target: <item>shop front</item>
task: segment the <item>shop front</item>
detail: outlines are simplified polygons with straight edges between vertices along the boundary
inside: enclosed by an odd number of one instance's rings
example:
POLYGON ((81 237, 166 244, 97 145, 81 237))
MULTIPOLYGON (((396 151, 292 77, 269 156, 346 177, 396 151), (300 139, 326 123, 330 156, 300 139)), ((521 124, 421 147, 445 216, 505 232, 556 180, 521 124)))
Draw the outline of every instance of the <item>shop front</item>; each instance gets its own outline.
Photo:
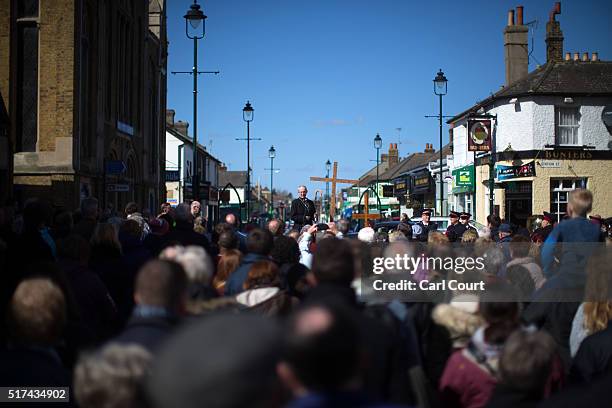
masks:
POLYGON ((415 210, 426 208, 433 208, 434 202, 434 185, 433 180, 429 172, 426 170, 415 174, 412 176, 412 180, 410 192, 408 199, 410 199, 406 206, 415 210))
POLYGON ((452 171, 452 191, 453 197, 451 203, 453 210, 459 212, 467 212, 473 214, 475 213, 475 173, 473 165, 463 166, 452 171))

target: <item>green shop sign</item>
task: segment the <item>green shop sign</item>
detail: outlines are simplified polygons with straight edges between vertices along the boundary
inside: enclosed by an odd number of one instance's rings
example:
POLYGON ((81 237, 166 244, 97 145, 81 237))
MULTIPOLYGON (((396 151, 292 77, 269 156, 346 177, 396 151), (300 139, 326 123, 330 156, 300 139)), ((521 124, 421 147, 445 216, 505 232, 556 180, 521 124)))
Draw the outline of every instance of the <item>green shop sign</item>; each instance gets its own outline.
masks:
POLYGON ((466 193, 474 191, 475 177, 474 169, 473 165, 469 165, 454 170, 452 171, 453 183, 453 193, 466 193))

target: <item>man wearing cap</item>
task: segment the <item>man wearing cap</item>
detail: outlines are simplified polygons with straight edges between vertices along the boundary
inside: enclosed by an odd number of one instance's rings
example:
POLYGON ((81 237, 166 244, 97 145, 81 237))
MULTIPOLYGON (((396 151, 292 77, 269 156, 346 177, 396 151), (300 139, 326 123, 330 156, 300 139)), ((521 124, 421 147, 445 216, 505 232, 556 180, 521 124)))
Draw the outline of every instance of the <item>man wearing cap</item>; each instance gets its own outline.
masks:
POLYGON ((463 235, 464 232, 471 229, 472 231, 473 229, 476 233, 476 229, 468 223, 471 217, 471 214, 467 212, 461 212, 460 214, 459 221, 460 225, 457 229, 458 235, 457 240, 460 240, 463 235))
POLYGON ((457 241, 459 235, 459 230, 462 229, 459 223, 459 213, 455 211, 450 211, 449 216, 449 224, 445 233, 451 243, 457 241))
POLYGON ((424 209, 421 214, 422 220, 415 224, 420 227, 420 232, 417 236, 417 240, 423 242, 427 242, 429 233, 437 230, 437 224, 430 222, 432 210, 428 209, 424 209))
POLYGON ((535 242, 544 242, 553 229, 554 215, 548 212, 544 211, 543 214, 543 219, 541 223, 541 226, 534 231, 531 238, 535 242))

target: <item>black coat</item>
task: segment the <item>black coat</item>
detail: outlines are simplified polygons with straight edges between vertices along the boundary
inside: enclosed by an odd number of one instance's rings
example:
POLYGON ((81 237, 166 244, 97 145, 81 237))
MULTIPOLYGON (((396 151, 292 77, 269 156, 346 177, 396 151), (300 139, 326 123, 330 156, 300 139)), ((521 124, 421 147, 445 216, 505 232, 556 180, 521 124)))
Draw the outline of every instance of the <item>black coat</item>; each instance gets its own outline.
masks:
POLYGON ((178 244, 185 246, 193 245, 203 247, 210 256, 210 244, 206 236, 198 233, 193 230, 193 224, 177 222, 175 227, 171 229, 168 233, 163 236, 162 248, 178 244))
POLYGON ((610 321, 606 329, 586 337, 581 344, 575 357, 574 358, 570 373, 572 381, 578 383, 588 383, 606 375, 612 375, 612 321, 610 321))
POLYGON ((307 198, 303 201, 299 198, 292 201, 290 212, 290 218, 294 221, 294 225, 298 226, 309 225, 313 224, 315 215, 316 209, 314 202, 307 198))
MULTIPOLYGON (((70 375, 63 365, 56 351, 51 348, 35 347, 18 347, 0 351, 0 382, 0 386, 28 386, 51 387, 65 387, 70 386, 70 375)), ((15 404, 18 406, 22 404, 15 404)))
POLYGON ((437 227, 438 228, 436 223, 430 222, 427 226, 422 223, 424 222, 420 221, 415 224, 421 227, 421 233, 416 236, 416 240, 423 242, 427 242, 429 233, 432 232, 437 231, 437 227))
POLYGON ((111 341, 124 344, 131 343, 139 345, 143 347, 153 354, 165 339, 171 334, 178 322, 178 319, 169 317, 145 317, 133 316, 129 321, 124 331, 118 336, 111 341))

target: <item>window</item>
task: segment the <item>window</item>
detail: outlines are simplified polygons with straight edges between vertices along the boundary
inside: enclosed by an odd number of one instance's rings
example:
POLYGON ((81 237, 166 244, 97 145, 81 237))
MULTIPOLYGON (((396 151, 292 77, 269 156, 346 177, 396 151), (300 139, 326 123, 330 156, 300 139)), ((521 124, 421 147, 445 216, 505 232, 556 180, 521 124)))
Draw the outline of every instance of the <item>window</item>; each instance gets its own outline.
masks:
POLYGON ((556 110, 556 145, 580 145, 579 135, 580 117, 579 107, 558 107, 556 110))
POLYGON ((567 206, 569 194, 572 190, 579 188, 587 188, 587 178, 581 178, 579 179, 573 179, 551 180, 551 207, 550 212, 556 216, 556 222, 559 222, 567 212, 567 206))
POLYGON ((22 152, 32 152, 36 150, 38 127, 38 46, 39 39, 38 30, 38 22, 39 4, 38 0, 27 0, 18 2, 16 27, 17 25, 17 52, 16 105, 16 119, 17 141, 16 150, 22 152))

